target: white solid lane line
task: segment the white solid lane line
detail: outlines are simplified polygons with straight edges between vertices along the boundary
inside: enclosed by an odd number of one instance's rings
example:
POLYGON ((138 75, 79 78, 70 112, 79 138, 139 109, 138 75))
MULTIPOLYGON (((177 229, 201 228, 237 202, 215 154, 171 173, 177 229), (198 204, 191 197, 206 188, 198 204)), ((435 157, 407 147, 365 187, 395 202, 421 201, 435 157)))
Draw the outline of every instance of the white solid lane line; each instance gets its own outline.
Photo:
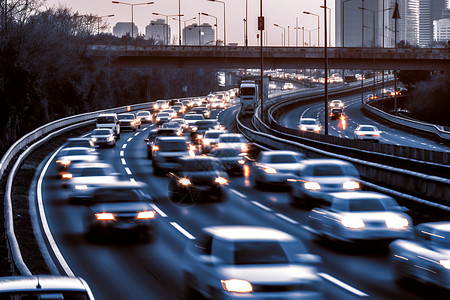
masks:
POLYGON ((234 189, 230 189, 231 192, 242 198, 247 198, 247 196, 241 193, 234 189))
POLYGON ((159 207, 154 204, 151 204, 152 208, 162 217, 167 217, 167 216, 159 207))
POLYGON ((280 213, 276 213, 275 215, 287 221, 292 224, 296 225, 299 224, 298 222, 280 213))
POLYGON ((127 144, 124 144, 122 147, 124 150, 127 146, 127 144))
POLYGON ((272 209, 256 201, 251 201, 251 203, 263 209, 264 210, 268 211, 272 211, 272 209))
POLYGON ((123 165, 126 165, 126 162, 124 158, 122 158, 121 161, 123 165))
POLYGON ((127 167, 125 167, 125 170, 128 175, 131 175, 132 174, 131 170, 127 167))
POLYGON ((339 286, 356 295, 362 297, 368 297, 369 295, 363 292, 358 290, 347 284, 335 278, 328 274, 324 273, 319 273, 319 277, 320 276, 329 281, 339 286))
POLYGON ((175 222, 171 222, 169 223, 173 226, 180 232, 189 239, 193 240, 194 239, 196 238, 188 232, 183 228, 175 222))

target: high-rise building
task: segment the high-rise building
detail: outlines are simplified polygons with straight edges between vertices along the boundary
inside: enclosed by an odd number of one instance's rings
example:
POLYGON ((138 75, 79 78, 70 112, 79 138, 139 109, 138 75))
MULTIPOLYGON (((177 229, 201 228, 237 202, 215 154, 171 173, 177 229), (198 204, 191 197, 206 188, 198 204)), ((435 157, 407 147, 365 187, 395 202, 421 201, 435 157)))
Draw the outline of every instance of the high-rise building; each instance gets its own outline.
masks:
POLYGON ((419 0, 419 40, 418 42, 419 46, 424 47, 428 46, 433 40, 433 21, 436 20, 442 19, 442 14, 445 9, 448 8, 447 0, 419 0))
POLYGON ((134 38, 138 36, 138 28, 133 22, 133 24, 130 22, 117 22, 115 26, 113 28, 113 35, 118 37, 122 37, 123 36, 128 35, 131 37, 132 34, 134 38), (132 28, 133 25, 133 30, 132 28))
POLYGON ((196 22, 192 24, 187 26, 183 30, 183 39, 185 45, 215 45, 216 43, 215 35, 215 31, 209 23, 204 23, 199 26, 196 22))
POLYGON ((163 19, 159 19, 155 20, 152 20, 149 25, 146 26, 146 37, 154 39, 158 44, 166 45, 170 44, 171 30, 170 25, 166 24, 165 20, 163 19))
MULTIPOLYGON (((397 43, 403 41, 413 46, 417 46, 419 39, 419 0, 390 0, 389 7, 390 8, 394 8, 397 1, 399 7, 399 11, 400 19, 397 19, 397 43)), ((394 10, 392 9, 388 11, 389 17, 389 21, 387 31, 390 32, 389 40, 389 44, 392 48, 395 43, 395 19, 392 19, 392 17, 394 10)))
POLYGON ((436 41, 444 41, 446 42, 450 40, 450 19, 446 19, 434 20, 433 23, 433 40, 436 41))

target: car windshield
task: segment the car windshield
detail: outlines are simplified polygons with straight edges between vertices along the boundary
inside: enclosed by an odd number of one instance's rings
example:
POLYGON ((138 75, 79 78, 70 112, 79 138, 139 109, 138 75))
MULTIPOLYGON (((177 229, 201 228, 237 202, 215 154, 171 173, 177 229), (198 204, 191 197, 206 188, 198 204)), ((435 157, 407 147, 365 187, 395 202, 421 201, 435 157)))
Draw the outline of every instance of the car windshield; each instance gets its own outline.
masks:
POLYGON ((168 113, 162 113, 158 114, 158 117, 170 117, 170 114, 168 113))
POLYGON ((205 134, 205 138, 214 139, 216 139, 222 134, 224 133, 220 132, 206 132, 205 134))
POLYGON ((300 123, 304 125, 316 125, 316 121, 314 120, 301 120, 300 123))
POLYGON ((24 292, 20 291, 10 292, 0 292, 0 300, 7 300, 26 299, 35 300, 42 299, 57 300, 61 299, 68 300, 88 300, 90 299, 87 293, 83 291, 61 291, 53 290, 51 291, 28 291, 24 292))
POLYGON ((213 150, 212 149, 211 154, 212 156, 220 158, 221 157, 235 157, 239 156, 240 152, 239 150, 230 148, 217 148, 213 150))
POLYGON ((357 171, 356 170, 353 166, 345 166, 329 164, 322 164, 318 165, 312 166, 305 171, 305 175, 307 175, 319 177, 342 176, 359 176, 357 171))
POLYGON ((181 170, 186 171, 211 171, 218 170, 219 168, 218 162, 216 160, 208 159, 190 159, 188 160, 183 160, 181 164, 181 170))
POLYGON ((175 122, 169 122, 171 123, 166 123, 162 125, 162 128, 179 128, 180 124, 175 122))
POLYGON ((183 151, 187 151, 187 146, 186 142, 182 141, 171 141, 173 142, 165 141, 159 141, 158 146, 160 151, 172 152, 183 151))
POLYGON ((137 116, 148 116, 151 114, 148 112, 139 112, 138 111, 137 116))
POLYGON ((97 118, 97 123, 100 124, 107 124, 114 123, 114 117, 112 116, 102 116, 97 118))
POLYGON ((297 158, 293 155, 284 155, 279 154, 275 155, 271 155, 269 159, 269 162, 274 164, 285 163, 296 163, 298 162, 298 158, 297 158))
POLYGON ((385 204, 381 199, 377 199, 376 198, 372 199, 353 199, 348 202, 348 211, 355 212, 362 212, 383 211, 391 210, 398 205, 391 203, 390 208, 392 209, 388 209, 385 204))
POLYGON ((233 264, 236 265, 263 264, 287 264, 293 261, 293 254, 301 250, 298 243, 281 243, 277 241, 246 241, 244 242, 234 242, 233 260, 233 264))
POLYGON ((92 134, 93 135, 111 135, 111 131, 106 129, 97 129, 93 131, 92 134))
POLYGON ((78 147, 76 146, 85 147, 90 147, 91 145, 89 140, 69 140, 65 146, 66 147, 78 147))
POLYGON ((142 190, 135 188, 134 189, 128 188, 121 188, 117 188, 99 189, 94 192, 93 198, 95 203, 100 203, 123 202, 138 202, 144 200, 149 200, 149 198, 142 190))
POLYGON ((243 142, 241 137, 239 136, 221 136, 220 138, 220 142, 223 143, 239 143, 243 142))
POLYGON ((201 115, 186 115, 185 118, 185 120, 204 120, 204 117, 201 115))
POLYGON ((377 129, 375 127, 371 126, 360 126, 359 131, 377 131, 377 129))
POLYGON ((134 115, 130 114, 125 114, 121 115, 118 115, 118 119, 121 120, 130 119, 134 119, 134 115))
POLYGON ((60 156, 70 156, 87 155, 91 155, 92 153, 85 149, 64 149, 60 151, 60 156))
POLYGON ((92 176, 106 176, 111 174, 113 170, 108 168, 98 167, 82 167, 78 168, 70 169, 71 173, 81 177, 92 176))

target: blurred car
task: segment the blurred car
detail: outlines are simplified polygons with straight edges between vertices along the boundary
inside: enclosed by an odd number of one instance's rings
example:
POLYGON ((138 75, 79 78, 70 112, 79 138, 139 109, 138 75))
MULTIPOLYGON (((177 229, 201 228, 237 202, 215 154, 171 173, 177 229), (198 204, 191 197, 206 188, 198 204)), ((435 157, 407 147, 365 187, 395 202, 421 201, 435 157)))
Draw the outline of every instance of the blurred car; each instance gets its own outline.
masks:
POLYGON ((204 156, 187 156, 179 158, 179 167, 177 172, 171 174, 168 187, 169 191, 169 198, 176 203, 181 203, 189 201, 196 202, 201 202, 208 198, 213 198, 219 201, 222 201, 224 197, 224 192, 222 186, 228 184, 229 180, 227 173, 224 170, 220 160, 212 157, 204 156))
POLYGON ((333 159, 309 159, 302 161, 300 166, 298 176, 288 179, 288 182, 291 187, 291 203, 296 204, 315 205, 322 202, 324 196, 331 192, 355 191, 360 189, 359 178, 359 174, 355 167, 350 163, 341 160, 333 159))
POLYGON ((92 151, 96 151, 95 150, 93 147, 94 145, 91 139, 86 137, 87 138, 70 138, 65 142, 63 146, 65 148, 76 147, 80 147, 91 148, 92 146, 92 151))
POLYGON ((220 109, 225 107, 225 103, 220 99, 213 99, 215 100, 211 100, 210 104, 210 108, 213 109, 220 109))
POLYGON ((116 139, 114 133, 111 129, 100 129, 98 128, 92 131, 91 138, 92 143, 96 146, 103 147, 101 146, 115 147, 116 143, 116 139))
POLYGON ((96 128, 101 128, 112 129, 116 136, 116 139, 119 140, 122 127, 121 129, 120 123, 118 117, 116 113, 102 113, 97 116, 96 123, 96 128))
POLYGON ((450 221, 435 222, 423 223, 416 226, 415 231, 415 240, 404 240, 400 239, 393 241, 390 245, 390 256, 395 277, 398 280, 410 279, 440 287, 450 291, 450 221))
POLYGON ((179 103, 174 105, 173 104, 172 109, 174 109, 178 116, 181 116, 186 110, 185 106, 183 104, 179 103))
POLYGON ((262 151, 254 160, 248 159, 248 164, 250 171, 250 176, 251 180, 256 187, 266 184, 280 184, 284 185, 287 184, 287 179, 299 174, 300 167, 302 162, 306 157, 301 153, 293 151, 274 150, 272 151, 262 151))
POLYGON ((217 146, 219 140, 219 136, 222 134, 228 133, 228 131, 224 130, 208 130, 204 132, 203 137, 201 140, 202 153, 207 153, 217 146))
POLYGON ((172 108, 167 108, 169 109, 165 109, 160 112, 163 113, 169 113, 172 119, 173 118, 177 118, 177 112, 172 108))
POLYGON ((299 122, 298 123, 299 129, 302 131, 308 131, 318 133, 321 131, 322 127, 320 123, 317 119, 311 118, 300 118, 299 122))
POLYGON ((122 132, 124 130, 129 130, 136 131, 139 127, 139 122, 141 121, 138 122, 135 115, 132 113, 126 113, 122 114, 119 114, 117 115, 122 132))
POLYGON ((144 192, 147 185, 141 182, 121 181, 112 185, 99 187, 93 191, 93 199, 85 217, 85 229, 88 236, 94 238, 110 234, 125 233, 125 234, 136 233, 141 238, 148 240, 155 234, 156 226, 156 211, 151 207, 152 198, 144 192))
POLYGON ((293 84, 288 82, 287 82, 283 84, 282 89, 283 90, 293 90, 294 88, 293 84))
POLYGON ((63 181, 62 186, 66 192, 66 198, 70 201, 83 201, 87 202, 91 200, 93 191, 97 187, 109 185, 115 185, 120 180, 119 173, 116 173, 114 169, 110 164, 102 162, 96 162, 94 163, 79 163, 71 165, 67 168, 65 180, 63 181))
POLYGON ((163 124, 161 126, 158 130, 163 129, 172 129, 176 131, 176 135, 181 136, 183 133, 183 129, 181 124, 177 122, 170 121, 163 124))
POLYGON ((201 114, 206 119, 210 118, 210 109, 206 107, 201 106, 199 107, 195 107, 188 113, 193 114, 201 114))
POLYGON ((176 119, 172 119, 171 122, 176 122, 180 124, 183 130, 183 132, 187 132, 188 130, 188 126, 184 118, 174 118, 176 119))
POLYGON ((227 134, 222 134, 219 136, 218 145, 219 148, 232 148, 240 150, 242 152, 247 152, 249 147, 248 142, 242 134, 232 133, 225 133, 227 134))
POLYGON ((196 107, 201 106, 202 104, 202 99, 198 98, 194 98, 196 99, 193 99, 193 106, 196 107))
POLYGON ((179 133, 177 129, 171 128, 155 128, 157 129, 153 129, 149 130, 148 136, 145 140, 147 143, 147 158, 151 159, 152 157, 152 148, 155 141, 157 137, 166 136, 179 136, 178 133, 179 133))
POLYGON ((163 124, 163 123, 171 121, 172 117, 170 113, 166 112, 162 112, 158 114, 156 118, 156 123, 158 126, 163 124))
POLYGON ((55 158, 57 169, 60 175, 64 178, 64 173, 69 165, 73 163, 84 162, 93 162, 98 161, 99 157, 97 152, 92 150, 91 148, 83 147, 67 147, 69 148, 64 148, 59 151, 55 158))
POLYGON ((34 300, 41 299, 68 299, 95 300, 94 296, 88 284, 81 277, 52 275, 33 275, 31 276, 10 276, 0 277, 0 299, 24 299, 34 300))
POLYGON ((191 140, 193 141, 197 141, 201 144, 201 139, 203 139, 205 132, 209 130, 213 130, 215 129, 217 130, 221 128, 220 122, 216 119, 207 119, 205 120, 200 120, 196 122, 190 126, 191 132, 191 140))
POLYGON ((340 118, 343 113, 344 105, 344 103, 340 100, 332 100, 329 105, 330 110, 330 114, 331 120, 335 120, 340 118))
POLYGON ((302 242, 294 237, 277 229, 251 226, 214 226, 203 229, 200 237, 187 247, 183 257, 182 271, 184 276, 185 296, 190 299, 323 299, 323 283, 318 273, 317 267, 321 262, 321 258, 307 252, 302 242))
POLYGON ((192 125, 196 122, 201 120, 205 120, 204 116, 201 114, 188 114, 184 116, 184 119, 187 125, 189 130, 190 130, 191 125, 192 125))
POLYGON ((240 154, 242 153, 238 149, 228 148, 216 148, 211 150, 207 155, 219 159, 222 164, 225 170, 228 175, 239 175, 239 176, 243 174, 243 168, 245 160, 240 154))
POLYGON ((148 111, 138 111, 136 115, 141 121, 142 125, 144 123, 151 123, 153 120, 152 114, 148 111))
POLYGON ((354 138, 357 140, 368 140, 376 142, 380 142, 380 136, 382 132, 378 130, 375 126, 371 125, 359 125, 354 131, 354 138))
POLYGON ((160 111, 164 109, 170 108, 169 107, 169 101, 165 100, 158 100, 154 103, 153 107, 155 111, 155 112, 160 111))
POLYGON ((163 136, 156 138, 154 143, 152 147, 152 155, 153 173, 156 175, 161 175, 168 171, 175 171, 179 169, 179 158, 185 156, 189 156, 189 144, 186 138, 182 137, 172 137, 163 136))
POLYGON ((186 108, 186 110, 193 107, 193 101, 191 100, 182 100, 181 102, 186 108))
POLYGON ((332 100, 329 105, 330 108, 342 108, 343 110, 344 106, 344 103, 340 100, 332 100))
POLYGON ((313 230, 314 233, 323 238, 347 242, 368 241, 390 241, 400 238, 410 238, 412 235, 412 219, 404 212, 405 208, 399 206, 397 202, 389 196, 375 192, 363 191, 356 192, 344 192, 332 193, 326 197, 324 204, 320 207, 312 209, 308 216, 309 225, 313 230))

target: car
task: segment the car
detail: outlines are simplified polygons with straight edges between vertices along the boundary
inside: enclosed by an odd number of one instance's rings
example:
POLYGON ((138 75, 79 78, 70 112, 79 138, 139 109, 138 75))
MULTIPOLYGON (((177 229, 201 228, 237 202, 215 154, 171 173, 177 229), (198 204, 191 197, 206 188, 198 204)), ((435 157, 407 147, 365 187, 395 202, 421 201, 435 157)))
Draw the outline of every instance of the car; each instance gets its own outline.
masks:
POLYGON ((360 189, 359 177, 359 173, 351 163, 342 160, 334 159, 308 159, 301 162, 298 175, 288 179, 288 183, 291 187, 290 195, 290 199, 291 204, 299 204, 309 206, 314 206, 321 203, 323 199, 328 193, 348 191, 356 191, 360 189))
POLYGON ((222 201, 225 195, 222 187, 228 184, 229 180, 228 176, 223 167, 220 161, 216 158, 205 156, 186 156, 178 159, 179 167, 177 171, 171 174, 168 186, 170 200, 176 203, 185 203, 190 200, 193 203, 201 202, 207 199, 213 198, 219 201, 222 201))
POLYGON ((191 100, 182 100, 181 103, 187 108, 192 108, 193 106, 193 101, 191 100))
POLYGON ((188 131, 188 126, 185 120, 186 119, 180 118, 174 118, 176 119, 172 119, 171 122, 176 122, 180 124, 183 130, 183 133, 188 131))
POLYGON ((97 116, 96 123, 96 128, 101 128, 112 129, 116 137, 116 139, 120 139, 120 134, 121 130, 120 123, 118 117, 116 113, 102 113, 97 116))
POLYGON ((169 107, 169 101, 167 100, 157 100, 153 105, 155 112, 160 111, 164 109, 170 108, 169 107))
POLYGON ((202 153, 206 154, 217 146, 219 140, 219 136, 222 134, 228 133, 228 131, 224 130, 208 130, 204 132, 203 137, 201 140, 201 143, 202 153))
POLYGON ((179 103, 174 105, 173 104, 172 109, 174 109, 177 114, 177 115, 181 115, 186 111, 186 107, 183 104, 179 103))
POLYGON ((205 132, 209 130, 220 129, 221 127, 220 122, 216 119, 207 119, 205 120, 200 120, 196 122, 190 126, 191 132, 191 140, 200 142, 200 141, 204 136, 205 132))
POLYGON ((67 169, 65 179, 62 184, 62 186, 66 192, 66 197, 69 201, 74 202, 83 203, 81 202, 88 203, 92 198, 92 194, 94 189, 101 186, 111 185, 115 185, 120 179, 119 173, 116 173, 114 169, 110 164, 102 162, 93 162, 89 163, 78 163, 70 165, 67 169))
POLYGON ((218 147, 223 148, 234 148, 239 150, 242 152, 247 152, 249 148, 248 142, 242 134, 232 133, 228 133, 224 134, 220 134, 218 142, 218 147))
POLYGON ((116 139, 114 133, 111 129, 104 129, 96 128, 91 134, 91 139, 92 143, 96 146, 103 147, 101 146, 110 147, 115 147, 116 143, 116 139))
POLYGON ((98 153, 90 148, 84 147, 70 147, 66 148, 62 148, 57 154, 55 158, 56 166, 57 166, 57 170, 63 179, 65 178, 65 172, 68 166, 73 163, 84 162, 94 162, 99 160, 98 153))
POLYGON ((306 157, 301 153, 293 151, 274 150, 272 151, 262 151, 254 160, 250 159, 247 159, 248 165, 250 172, 250 180, 255 187, 260 187, 266 184, 271 185, 287 185, 287 179, 291 178, 295 175, 298 175, 302 162, 306 157))
POLYGON ((354 131, 354 136, 355 140, 368 140, 376 142, 380 142, 380 136, 382 132, 378 130, 376 126, 370 125, 359 125, 354 131))
POLYGON ((147 144, 147 158, 152 159, 152 148, 155 141, 157 137, 166 136, 179 136, 179 132, 177 129, 173 128, 157 128, 149 130, 148 136, 145 140, 147 144))
POLYGON ((157 234, 155 232, 157 227, 156 218, 156 213, 151 204, 153 200, 145 191, 147 184, 140 182, 132 182, 127 180, 117 182, 113 185, 99 187, 94 190, 91 204, 85 217, 85 232, 88 237, 92 239, 96 239, 109 236, 114 237, 119 233, 123 233, 127 236, 135 232, 140 239, 149 240, 157 234))
POLYGON ((317 119, 313 118, 300 118, 299 122, 298 123, 299 129, 302 131, 308 131, 318 133, 321 131, 322 127, 320 123, 317 119))
POLYGON ((196 107, 201 106, 202 104, 202 99, 198 98, 194 98, 196 99, 193 99, 193 106, 196 107))
POLYGON ((400 239, 394 241, 389 245, 390 251, 390 259, 394 276, 399 283, 401 283, 408 279, 424 283, 430 284, 434 287, 437 286, 450 291, 450 221, 438 221, 436 222, 428 222, 420 224, 415 227, 415 238, 410 240, 400 239))
POLYGON ((152 155, 153 173, 156 175, 161 175, 169 171, 175 171, 179 169, 179 158, 185 156, 189 156, 189 143, 185 137, 174 137, 162 136, 156 138, 154 143, 152 147, 152 155))
POLYGON ((187 246, 182 259, 182 271, 184 283, 184 293, 187 299, 323 299, 324 284, 318 273, 318 267, 321 263, 321 257, 308 253, 302 242, 291 235, 277 229, 264 227, 233 225, 235 226, 214 226, 203 228, 201 234, 198 239, 194 240, 187 246))
POLYGON ((308 225, 313 233, 324 239, 345 242, 380 241, 388 242, 400 238, 408 238, 412 237, 412 219, 405 213, 406 209, 399 206, 397 202, 391 197, 377 192, 365 191, 358 191, 356 192, 344 192, 330 193, 325 199, 324 204, 311 210, 308 216, 308 225))
POLYGON ((79 138, 70 138, 65 142, 63 146, 64 148, 77 147, 92 148, 92 151, 95 151, 93 142, 92 142, 91 138, 85 137, 87 138, 81 138, 83 137, 79 138))
POLYGON ((332 120, 335 120, 340 118, 343 113, 344 105, 344 103, 340 100, 332 100, 329 105, 330 112, 330 116, 332 120))
POLYGON ((171 121, 172 117, 170 113, 166 112, 159 112, 156 118, 156 122, 157 126, 162 125, 163 123, 171 121))
POLYGON ((30 276, 10 276, 0 277, 0 299, 67 299, 72 299, 95 300, 94 296, 89 286, 85 280, 80 277, 76 276, 46 275, 32 275, 30 276))
POLYGON ((225 103, 220 99, 213 99, 215 100, 211 100, 210 105, 211 109, 218 109, 225 108, 225 103))
POLYGON ((141 121, 141 123, 151 123, 153 120, 152 114, 148 111, 138 111, 136 115, 141 121))
POLYGON ((242 156, 240 151, 238 149, 228 148, 216 148, 211 150, 207 155, 219 159, 223 166, 227 174, 231 176, 234 175, 240 176, 243 175, 243 168, 245 160, 242 156))
POLYGON ((160 112, 163 113, 169 113, 172 119, 173 118, 177 118, 177 114, 176 110, 172 108, 167 108, 169 109, 165 109, 160 112))
POLYGON ((197 114, 193 113, 195 114, 188 114, 184 116, 184 119, 187 125, 189 130, 190 130, 191 125, 192 125, 196 122, 201 120, 205 120, 205 116, 204 118, 203 114, 197 114))
POLYGON ((181 136, 183 133, 183 128, 181 124, 177 122, 170 121, 163 124, 158 128, 158 130, 163 129, 172 129, 176 130, 176 135, 181 136))
POLYGON ((117 115, 121 129, 122 130, 130 130, 135 131, 139 128, 139 124, 136 119, 136 116, 132 113, 126 113, 122 114, 119 114, 117 115))
POLYGON ((293 84, 288 82, 287 82, 283 84, 282 89, 283 90, 293 90, 294 88, 293 84))
POLYGON ((193 114, 201 114, 206 119, 210 118, 210 109, 206 107, 202 106, 198 106, 200 107, 195 107, 188 113, 193 114))

